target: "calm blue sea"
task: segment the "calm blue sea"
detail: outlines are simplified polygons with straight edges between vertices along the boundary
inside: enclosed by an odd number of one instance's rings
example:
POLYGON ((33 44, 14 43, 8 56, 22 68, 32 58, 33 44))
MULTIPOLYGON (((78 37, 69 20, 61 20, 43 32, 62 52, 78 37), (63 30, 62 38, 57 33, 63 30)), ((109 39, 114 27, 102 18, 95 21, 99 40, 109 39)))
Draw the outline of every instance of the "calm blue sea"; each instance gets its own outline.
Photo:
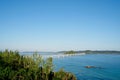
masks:
POLYGON ((53 62, 55 66, 55 71, 57 71, 62 68, 64 68, 65 71, 71 72, 75 74, 77 78, 77 80, 120 80, 120 54, 85 54, 87 55, 77 56, 70 56, 58 58, 53 58, 53 62), (88 65, 92 66, 101 67, 99 68, 94 68, 88 69, 84 67, 88 65))

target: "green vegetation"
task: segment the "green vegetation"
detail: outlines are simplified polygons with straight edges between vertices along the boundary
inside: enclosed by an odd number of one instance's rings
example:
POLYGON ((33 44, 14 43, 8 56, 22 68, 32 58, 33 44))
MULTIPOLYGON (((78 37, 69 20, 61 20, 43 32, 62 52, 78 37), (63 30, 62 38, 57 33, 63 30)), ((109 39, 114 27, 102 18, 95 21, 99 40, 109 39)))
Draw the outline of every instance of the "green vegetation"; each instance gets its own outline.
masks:
POLYGON ((75 54, 77 52, 70 50, 72 51, 68 51, 63 54, 75 54))
POLYGON ((96 53, 101 54, 119 54, 120 52, 120 51, 95 51, 88 50, 84 51, 81 51, 87 54, 98 54, 96 53))
POLYGON ((61 51, 58 53, 71 54, 80 53, 93 54, 120 54, 120 51, 110 51, 106 50, 96 51, 89 50, 86 50, 82 51, 61 51))
POLYGON ((19 52, 15 51, 10 51, 6 50, 2 52, 0 52, 0 80, 76 80, 75 76, 72 73, 66 72, 63 70, 62 69, 57 72, 53 72, 53 70, 54 66, 52 62, 52 58, 49 58, 45 60, 39 55, 37 53, 33 54, 34 55, 30 57, 24 56, 19 55, 19 52))

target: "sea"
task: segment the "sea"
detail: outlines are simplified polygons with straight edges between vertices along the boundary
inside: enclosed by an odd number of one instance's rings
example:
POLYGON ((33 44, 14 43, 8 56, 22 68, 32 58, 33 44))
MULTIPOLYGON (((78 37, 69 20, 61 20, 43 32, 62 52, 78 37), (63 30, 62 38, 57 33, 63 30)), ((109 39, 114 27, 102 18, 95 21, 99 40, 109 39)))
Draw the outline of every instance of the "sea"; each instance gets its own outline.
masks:
MULTIPOLYGON (((64 55, 63 53, 47 52, 39 52, 41 53, 37 53, 43 56, 43 58, 47 58, 48 56, 53 57, 53 64, 55 65, 54 70, 55 71, 59 71, 60 69, 64 69, 65 71, 73 73, 77 78, 77 80, 120 80, 120 54, 113 53, 111 54, 103 54, 99 53, 95 54, 86 54, 78 55, 62 56, 64 55), (94 66, 94 68, 86 68, 86 66, 94 66)), ((19 54, 24 55, 31 55, 34 53, 27 53, 29 52, 25 53, 26 52, 22 53, 22 52, 19 54)))

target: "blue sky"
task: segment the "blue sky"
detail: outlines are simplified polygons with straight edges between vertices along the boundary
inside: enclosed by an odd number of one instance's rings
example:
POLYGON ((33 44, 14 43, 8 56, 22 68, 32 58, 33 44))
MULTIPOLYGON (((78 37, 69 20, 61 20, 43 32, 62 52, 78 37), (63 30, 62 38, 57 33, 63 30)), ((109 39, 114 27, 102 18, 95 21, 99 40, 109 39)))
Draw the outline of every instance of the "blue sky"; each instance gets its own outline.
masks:
POLYGON ((72 50, 120 50, 120 0, 0 0, 0 50, 9 49, 13 50, 26 51, 51 51, 72 50))

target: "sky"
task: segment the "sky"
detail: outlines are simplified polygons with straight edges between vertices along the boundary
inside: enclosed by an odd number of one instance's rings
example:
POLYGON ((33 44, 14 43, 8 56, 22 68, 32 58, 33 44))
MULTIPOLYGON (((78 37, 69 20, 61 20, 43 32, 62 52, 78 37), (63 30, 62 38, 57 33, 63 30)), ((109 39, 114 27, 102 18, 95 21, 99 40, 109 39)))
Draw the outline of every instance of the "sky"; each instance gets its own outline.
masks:
POLYGON ((0 50, 4 50, 7 49, 11 50, 28 51, 53 51, 74 50, 119 50, 120 52, 120 0, 0 0, 0 50))

